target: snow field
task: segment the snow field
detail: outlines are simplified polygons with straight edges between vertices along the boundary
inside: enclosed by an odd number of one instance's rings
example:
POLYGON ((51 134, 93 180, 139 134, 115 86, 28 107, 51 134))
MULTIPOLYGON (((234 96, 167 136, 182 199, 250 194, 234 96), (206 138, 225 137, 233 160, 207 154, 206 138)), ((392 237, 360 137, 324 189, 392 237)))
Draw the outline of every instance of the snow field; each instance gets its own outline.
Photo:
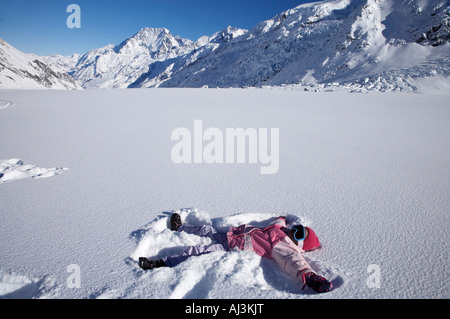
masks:
POLYGON ((422 298, 448 298, 448 208, 450 204, 450 113, 447 95, 385 93, 380 94, 317 93, 275 89, 150 89, 146 90, 46 91, 0 91, 0 99, 15 102, 15 106, 0 110, 0 157, 3 167, 18 168, 35 163, 42 167, 63 167, 69 170, 50 178, 22 178, 0 184, 0 251, 1 297, 46 298, 422 298), (211 223, 221 229, 244 222, 262 222, 271 217, 286 215, 292 220, 300 220, 314 229, 322 243, 322 249, 305 254, 312 267, 335 283, 336 290, 320 296, 300 287, 280 271, 273 262, 247 252, 214 253, 190 259, 176 267, 142 271, 135 262, 140 255, 151 257, 177 252, 192 244, 205 243, 204 239, 167 230, 167 216, 179 208, 188 222, 211 223), (171 132, 178 127, 192 128, 196 119, 201 119, 205 128, 280 128, 280 169, 273 175, 259 175, 259 164, 175 164, 171 159, 171 132), (69 287, 70 265, 80 266, 81 287, 69 287), (379 267, 380 288, 372 288, 367 285, 372 264, 379 267))

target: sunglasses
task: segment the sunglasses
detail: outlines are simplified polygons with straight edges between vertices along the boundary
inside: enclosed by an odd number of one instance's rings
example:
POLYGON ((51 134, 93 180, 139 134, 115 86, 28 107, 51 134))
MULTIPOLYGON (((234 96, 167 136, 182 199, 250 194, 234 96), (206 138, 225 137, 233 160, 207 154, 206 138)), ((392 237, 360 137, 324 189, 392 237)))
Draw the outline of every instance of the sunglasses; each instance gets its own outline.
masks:
POLYGON ((292 234, 295 240, 300 241, 305 239, 305 230, 303 225, 297 225, 292 228, 292 234))

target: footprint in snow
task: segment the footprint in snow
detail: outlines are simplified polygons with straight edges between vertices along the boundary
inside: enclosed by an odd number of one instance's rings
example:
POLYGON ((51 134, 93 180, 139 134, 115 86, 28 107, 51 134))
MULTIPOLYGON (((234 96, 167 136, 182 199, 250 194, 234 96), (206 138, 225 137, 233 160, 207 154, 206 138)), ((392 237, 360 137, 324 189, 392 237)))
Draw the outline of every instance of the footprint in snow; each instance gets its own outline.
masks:
POLYGON ((10 108, 11 107, 15 106, 15 103, 11 101, 7 100, 0 99, 0 109, 10 108))
POLYGON ((4 183, 25 178, 45 178, 61 174, 64 170, 68 169, 63 167, 47 168, 41 168, 34 165, 24 164, 23 160, 17 159, 8 159, 6 160, 0 160, 0 183, 4 183))

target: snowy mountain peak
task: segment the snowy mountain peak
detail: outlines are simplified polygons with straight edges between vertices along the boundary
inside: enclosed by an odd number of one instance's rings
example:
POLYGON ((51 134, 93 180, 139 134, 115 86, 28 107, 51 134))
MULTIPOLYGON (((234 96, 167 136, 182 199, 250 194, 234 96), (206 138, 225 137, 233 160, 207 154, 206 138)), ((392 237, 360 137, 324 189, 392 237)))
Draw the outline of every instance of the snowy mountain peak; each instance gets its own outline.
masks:
POLYGON ((217 32, 210 36, 206 36, 206 35, 199 38, 194 44, 195 48, 197 48, 210 44, 219 44, 223 43, 228 42, 248 32, 248 30, 228 26, 228 27, 222 30, 217 32))
POLYGON ((212 36, 212 41, 217 42, 228 42, 246 33, 248 31, 246 30, 237 28, 229 26, 228 27, 216 33, 212 36))
POLYGON ((147 27, 142 29, 134 35, 115 47, 114 50, 117 54, 136 55, 144 54, 148 55, 152 55, 156 57, 160 57, 166 54, 174 53, 178 54, 187 46, 191 46, 193 42, 187 39, 183 39, 178 36, 173 36, 167 28, 149 28, 147 27))

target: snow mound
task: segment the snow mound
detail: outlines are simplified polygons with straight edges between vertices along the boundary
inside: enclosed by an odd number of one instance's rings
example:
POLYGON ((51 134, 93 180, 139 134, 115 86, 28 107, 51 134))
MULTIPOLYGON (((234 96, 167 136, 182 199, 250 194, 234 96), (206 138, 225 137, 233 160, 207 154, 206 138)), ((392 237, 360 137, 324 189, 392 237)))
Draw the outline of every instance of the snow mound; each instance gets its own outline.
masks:
POLYGON ((15 103, 11 101, 0 99, 0 109, 10 108, 11 107, 15 106, 15 103))
MULTIPOLYGON (((136 242, 136 248, 126 260, 127 264, 133 268, 136 280, 131 287, 103 291, 97 298, 169 298, 173 299, 188 298, 244 298, 249 295, 256 296, 260 298, 297 298, 302 295, 309 295, 313 292, 307 289, 303 290, 301 286, 285 273, 271 260, 259 256, 251 252, 240 251, 224 252, 216 252, 196 257, 192 257, 178 266, 171 268, 166 267, 145 271, 139 268, 137 262, 139 257, 144 256, 150 259, 157 259, 167 255, 180 253, 189 246, 210 243, 210 239, 180 232, 173 232, 167 227, 171 216, 175 211, 181 215, 183 222, 190 224, 209 224, 221 231, 226 231, 231 226, 236 226, 242 224, 251 224, 255 226, 266 226, 275 216, 265 213, 244 213, 218 218, 211 219, 208 213, 194 208, 185 208, 172 211, 164 212, 146 225, 130 233, 130 239, 136 242)), ((333 281, 337 288, 343 283, 343 277, 335 274, 335 270, 310 259, 307 259, 315 270, 333 281)), ((292 215, 286 215, 288 224, 301 223, 309 226, 310 222, 307 218, 292 215)))
POLYGON ((13 158, 14 159, 0 160, 0 183, 4 183, 16 180, 27 178, 45 178, 58 175, 63 171, 68 169, 63 167, 45 168, 41 168, 34 165, 27 164, 26 166, 22 160, 13 158))
POLYGON ((53 276, 48 275, 41 278, 33 278, 13 272, 8 273, 6 272, 0 271, 0 299, 24 299, 47 298, 54 298, 59 289, 53 276))

